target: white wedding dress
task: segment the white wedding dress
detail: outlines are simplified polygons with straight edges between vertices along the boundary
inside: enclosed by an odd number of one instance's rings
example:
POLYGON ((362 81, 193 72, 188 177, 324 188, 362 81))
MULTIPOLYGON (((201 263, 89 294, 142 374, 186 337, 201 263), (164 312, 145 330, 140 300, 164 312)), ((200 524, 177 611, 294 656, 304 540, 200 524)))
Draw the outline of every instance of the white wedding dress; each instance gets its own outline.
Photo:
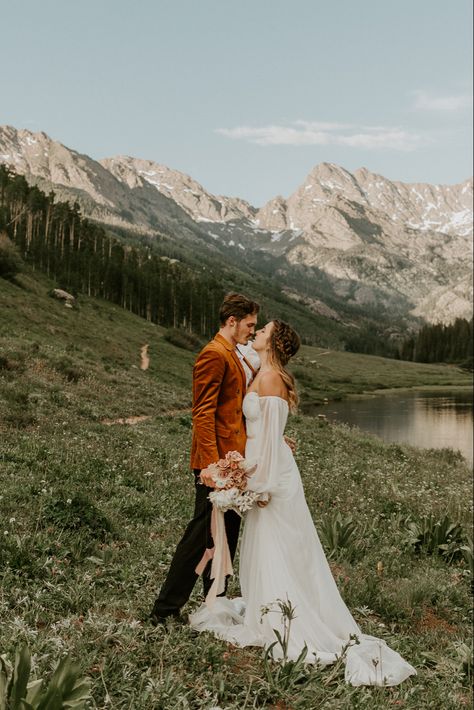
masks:
MULTIPOLYGON (((268 647, 276 641, 275 629, 283 632, 283 620, 280 613, 271 612, 262 616, 262 607, 273 605, 277 600, 290 601, 297 617, 292 620, 287 658, 296 660, 306 644, 307 650, 306 662, 318 662, 323 665, 334 663, 352 635, 357 635, 360 643, 349 646, 345 662, 345 680, 352 685, 397 685, 417 671, 398 654, 388 647, 384 641, 362 633, 340 596, 312 520, 305 498, 300 474, 291 451, 283 437, 288 414, 288 404, 284 399, 274 396, 259 397, 255 391, 245 395, 243 407, 247 428, 246 460, 258 462, 256 471, 250 479, 249 489, 270 493, 270 501, 265 508, 254 507, 246 515, 240 555, 240 581, 242 598, 232 599, 219 596, 210 608, 204 604, 189 617, 191 626, 200 631, 210 631, 220 638, 239 646, 255 645, 268 647)), ((273 650, 274 658, 281 657, 281 647, 277 644, 273 650)))

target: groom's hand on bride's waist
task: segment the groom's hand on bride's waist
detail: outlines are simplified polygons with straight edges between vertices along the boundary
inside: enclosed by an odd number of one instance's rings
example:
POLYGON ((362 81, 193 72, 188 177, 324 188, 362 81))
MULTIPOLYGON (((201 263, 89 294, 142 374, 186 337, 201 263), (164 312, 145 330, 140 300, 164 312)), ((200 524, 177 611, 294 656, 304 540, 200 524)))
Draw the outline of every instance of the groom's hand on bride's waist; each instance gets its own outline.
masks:
POLYGON ((284 440, 291 450, 293 454, 296 452, 296 441, 290 437, 284 436, 284 440))

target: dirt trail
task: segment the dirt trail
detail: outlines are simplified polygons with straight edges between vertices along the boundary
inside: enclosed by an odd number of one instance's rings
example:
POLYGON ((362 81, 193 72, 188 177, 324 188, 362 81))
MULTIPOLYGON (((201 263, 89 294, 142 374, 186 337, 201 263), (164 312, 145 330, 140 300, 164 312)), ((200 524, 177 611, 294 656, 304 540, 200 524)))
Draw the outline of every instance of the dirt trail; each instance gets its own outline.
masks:
POLYGON ((108 426, 116 424, 121 424, 121 425, 125 424, 132 425, 151 419, 151 415, 139 415, 137 416, 132 416, 124 418, 110 419, 105 419, 101 421, 101 423, 108 426))
POLYGON ((148 354, 148 350, 149 346, 150 345, 146 344, 141 347, 140 356, 141 354, 141 362, 140 369, 144 371, 148 369, 150 361, 149 355, 148 354))

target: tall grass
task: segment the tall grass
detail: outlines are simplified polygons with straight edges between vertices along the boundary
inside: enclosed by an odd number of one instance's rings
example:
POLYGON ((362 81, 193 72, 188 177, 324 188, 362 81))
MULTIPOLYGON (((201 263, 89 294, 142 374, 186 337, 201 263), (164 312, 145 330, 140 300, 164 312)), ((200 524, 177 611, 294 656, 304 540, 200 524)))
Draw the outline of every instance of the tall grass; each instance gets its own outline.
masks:
MULTIPOLYGON (((441 708, 448 710, 470 705, 470 579, 468 538, 455 538, 462 554, 431 554, 425 545, 414 545, 409 522, 448 519, 466 531, 471 521, 470 471, 461 456, 449 451, 421 451, 403 446, 390 446, 350 428, 323 424, 303 415, 291 418, 288 433, 297 440, 297 456, 310 509, 319 529, 340 591, 364 632, 382 637, 416 667, 419 675, 394 689, 352 688, 344 684, 342 664, 329 669, 286 670, 288 678, 258 649, 236 649, 206 634, 196 636, 188 626, 151 627, 147 620, 155 594, 164 579, 175 546, 193 509, 193 488, 188 459, 190 439, 190 377, 194 354, 166 342, 163 331, 107 304, 85 300, 75 312, 44 296, 51 285, 40 279, 28 282, 29 292, 2 282, 0 389, 0 651, 11 663, 25 643, 31 651, 31 678, 50 678, 60 659, 69 656, 79 663, 78 672, 91 679, 92 707, 147 709, 328 708, 441 708), (109 423, 134 414, 150 416, 134 426, 109 423), (140 347, 149 343, 150 368, 140 371, 140 347), (82 374, 75 381, 57 364, 64 361, 82 374)), ((198 584, 185 612, 193 609, 203 598, 198 584)), ((238 579, 232 580, 230 593, 238 594, 238 579)), ((363 361, 368 374, 373 359, 363 361)))

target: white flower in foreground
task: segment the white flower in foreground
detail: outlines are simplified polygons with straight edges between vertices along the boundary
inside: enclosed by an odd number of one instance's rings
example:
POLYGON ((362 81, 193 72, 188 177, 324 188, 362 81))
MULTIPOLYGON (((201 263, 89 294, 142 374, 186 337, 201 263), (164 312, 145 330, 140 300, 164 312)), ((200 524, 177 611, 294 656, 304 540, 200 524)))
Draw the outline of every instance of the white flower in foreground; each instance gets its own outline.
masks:
POLYGON ((235 502, 240 512, 245 512, 249 510, 254 506, 255 502, 260 499, 260 494, 250 491, 245 491, 237 498, 235 502))
POLYGON ((209 500, 218 508, 224 511, 231 509, 235 504, 235 500, 239 494, 238 490, 235 488, 224 490, 215 490, 209 494, 209 500))
POLYGON ((246 512, 252 508, 256 502, 264 497, 263 495, 252 491, 247 491, 241 492, 235 487, 224 490, 215 490, 208 496, 211 503, 224 512, 228 510, 232 509, 240 513, 246 512))

